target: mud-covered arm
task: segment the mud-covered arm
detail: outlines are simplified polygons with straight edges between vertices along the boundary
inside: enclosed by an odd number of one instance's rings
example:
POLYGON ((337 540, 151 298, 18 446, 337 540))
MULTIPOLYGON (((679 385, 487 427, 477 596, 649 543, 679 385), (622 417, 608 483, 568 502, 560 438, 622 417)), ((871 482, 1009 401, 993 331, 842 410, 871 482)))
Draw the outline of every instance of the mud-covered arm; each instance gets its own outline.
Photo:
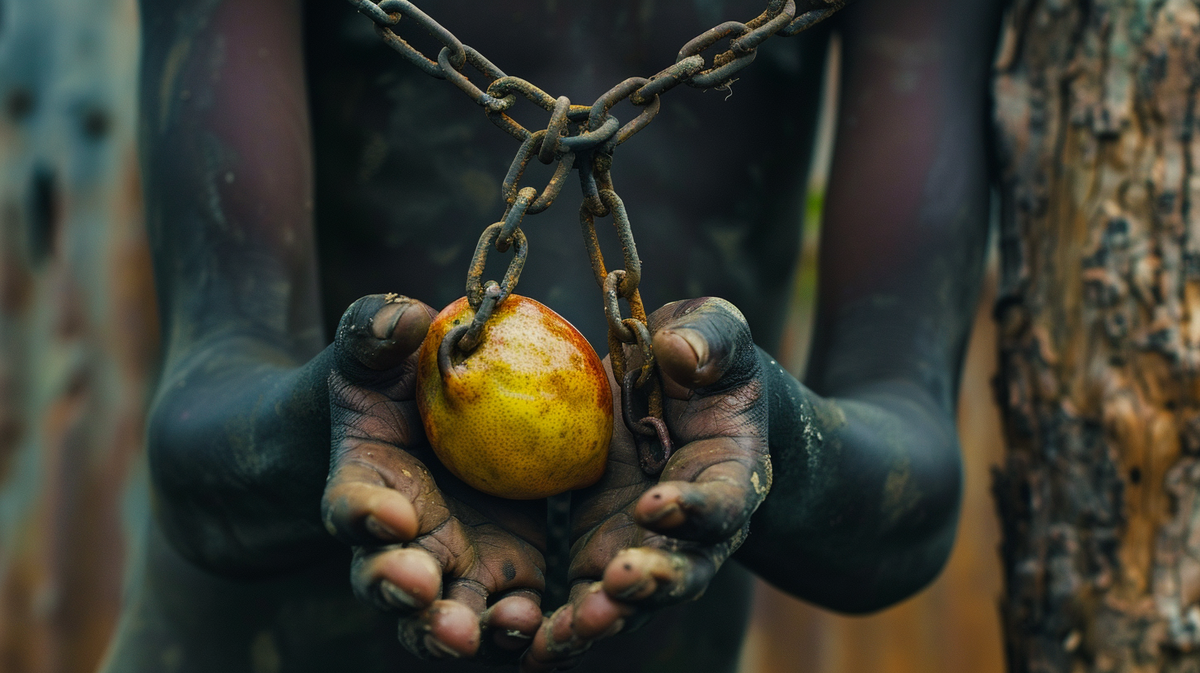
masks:
POLYGON ((149 423, 148 439, 157 517, 173 544, 192 560, 219 571, 237 573, 264 571, 301 562, 331 540, 320 524, 319 504, 329 464, 329 405, 326 387, 331 354, 323 354, 312 223, 312 162, 302 54, 299 0, 142 0, 143 49, 140 100, 141 159, 165 354, 162 376, 149 423))
POLYGON ((822 235, 818 320, 805 388, 760 350, 760 361, 769 399, 769 441, 775 481, 771 492, 752 520, 751 533, 738 557, 771 583, 822 606, 849 612, 873 611, 909 596, 938 574, 953 544, 961 494, 961 460, 954 419, 961 362, 980 286, 988 220, 989 188, 988 162, 989 69, 998 28, 999 2, 861 0, 846 10, 842 18, 844 73, 836 150, 822 235))

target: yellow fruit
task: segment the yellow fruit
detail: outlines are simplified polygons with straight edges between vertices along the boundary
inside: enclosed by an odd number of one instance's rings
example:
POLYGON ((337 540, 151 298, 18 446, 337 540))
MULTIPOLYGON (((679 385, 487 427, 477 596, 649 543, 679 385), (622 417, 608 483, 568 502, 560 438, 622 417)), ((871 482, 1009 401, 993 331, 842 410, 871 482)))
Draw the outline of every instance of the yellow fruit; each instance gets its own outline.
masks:
POLYGON ((438 350, 446 334, 457 326, 470 324, 475 312, 463 297, 445 308, 434 320, 418 354, 417 401, 427 436, 440 461, 456 476, 478 490, 510 499, 536 499, 591 485, 603 475, 612 428, 612 399, 607 374, 593 348, 571 324, 538 301, 511 294, 497 308, 483 329, 479 345, 466 356, 454 349, 448 370, 444 375, 438 367, 438 350))

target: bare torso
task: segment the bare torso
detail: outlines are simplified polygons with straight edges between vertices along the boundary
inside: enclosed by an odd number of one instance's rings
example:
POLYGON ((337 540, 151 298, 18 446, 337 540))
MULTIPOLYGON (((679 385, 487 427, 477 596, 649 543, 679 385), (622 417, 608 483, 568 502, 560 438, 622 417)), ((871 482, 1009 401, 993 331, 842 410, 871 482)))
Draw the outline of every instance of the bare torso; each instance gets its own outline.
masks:
MULTIPOLYGON (((364 294, 397 290, 439 307, 462 295, 466 268, 479 232, 503 214, 499 185, 518 145, 450 84, 426 76, 382 45, 368 21, 337 0, 322 0, 307 7, 306 42, 317 178, 315 206, 327 335, 347 305, 364 294)), ((825 44, 823 33, 770 41, 728 93, 680 88, 665 96, 658 119, 615 153, 613 180, 629 211, 645 268, 642 290, 648 308, 682 297, 722 296, 741 308, 764 349, 776 346, 799 243, 800 221, 825 44)), ((348 583, 349 553, 338 551, 302 570, 267 580, 228 581, 192 567, 154 530, 149 536, 142 571, 107 670, 188 672, 476 670, 476 664, 420 663, 403 650, 395 639, 395 620, 354 600, 348 583)), ((723 20, 747 20, 762 10, 760 0, 660 3, 649 0, 516 0, 508 2, 450 0, 418 4, 508 73, 527 78, 553 95, 586 104, 627 76, 649 76, 670 64, 685 41, 723 20)), ((738 564, 728 564, 700 601, 665 610, 643 629, 599 643, 578 671, 733 671, 748 613, 750 578, 738 564)), ((531 250, 518 292, 542 301, 571 321, 595 344, 605 343, 601 297, 588 265, 578 222, 579 191, 574 177, 552 208, 524 222, 531 250)), ((521 100, 515 116, 533 128, 546 123, 547 114, 521 100)), ((532 185, 550 174, 539 166, 528 173, 532 185)), ((612 112, 625 122, 632 110, 626 103, 612 112)))
MULTIPOLYGON (((451 84, 428 77, 383 45, 366 19, 338 2, 311 3, 306 34, 317 165, 317 214, 326 318, 331 328, 348 304, 365 293, 395 287, 440 308, 462 295, 466 269, 479 232, 504 214, 499 185, 519 145, 451 84)), ((771 39, 728 91, 700 91, 683 86, 664 95, 661 113, 644 131, 619 147, 614 156, 613 183, 627 205, 645 268, 642 290, 648 309, 682 297, 711 295, 727 298, 745 313, 760 345, 769 349, 776 343, 798 248, 801 211, 825 52, 824 34, 806 33, 792 39, 771 39)), ((528 0, 484 3, 459 0, 427 4, 424 9, 508 74, 526 78, 552 95, 587 105, 624 78, 651 75, 674 62, 679 48, 694 36, 727 19, 748 20, 763 9, 759 0, 680 3, 528 0)), ((555 205, 523 223, 531 250, 519 290, 560 312, 596 344, 604 344, 604 317, 579 230, 579 182, 573 174, 555 205)), ((546 126, 549 114, 521 99, 513 115, 532 129, 546 126)), ((523 184, 542 187, 551 171, 534 161, 523 184)), ((624 123, 638 110, 623 102, 611 111, 624 123)), ((618 255, 608 219, 600 238, 618 255)))

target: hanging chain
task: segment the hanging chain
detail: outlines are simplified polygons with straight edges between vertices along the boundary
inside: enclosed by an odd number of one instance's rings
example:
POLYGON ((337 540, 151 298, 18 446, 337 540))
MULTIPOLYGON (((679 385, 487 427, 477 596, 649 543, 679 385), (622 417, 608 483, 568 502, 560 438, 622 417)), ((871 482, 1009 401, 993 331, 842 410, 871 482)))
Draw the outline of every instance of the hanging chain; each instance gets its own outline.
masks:
POLYGON ((663 420, 662 385, 657 373, 646 314, 638 288, 642 268, 626 209, 612 184, 611 169, 614 149, 646 127, 660 111, 662 94, 683 83, 698 89, 726 88, 735 74, 756 59, 758 46, 774 35, 793 36, 820 22, 841 8, 848 0, 769 0, 765 10, 749 22, 726 21, 696 36, 680 49, 676 62, 649 78, 631 77, 613 87, 590 106, 573 105, 565 95, 556 98, 526 80, 506 74, 408 0, 348 0, 361 13, 370 18, 383 41, 411 63, 435 78, 449 80, 479 106, 494 124, 521 142, 501 189, 506 208, 501 220, 483 229, 467 275, 466 296, 475 313, 472 322, 450 331, 439 348, 439 366, 449 368, 452 348, 466 353, 474 349, 493 310, 514 290, 528 254, 528 242, 520 227, 524 217, 546 211, 559 195, 572 170, 578 169, 583 195, 580 219, 594 275, 603 293, 612 371, 622 388, 623 421, 638 440, 643 470, 652 475, 661 471, 671 453, 671 442, 663 420), (608 270, 600 248, 594 220, 611 215, 623 252, 623 268, 608 270), (394 31, 405 18, 443 44, 435 60, 423 54, 394 31), (532 132, 507 114, 520 96, 551 114, 547 127, 532 132), (501 282, 481 280, 490 249, 505 253, 511 246, 515 253, 501 282), (525 170, 534 157, 544 164, 557 163, 553 176, 543 189, 520 185, 525 170), (608 111, 625 99, 641 110, 635 118, 623 125, 608 111), (634 345, 641 356, 641 366, 627 372, 624 344, 634 345), (646 390, 647 414, 635 410, 635 390, 646 390), (482 90, 464 71, 468 65, 488 82, 482 90), (704 53, 725 39, 729 47, 706 61, 704 53), (623 319, 619 301, 628 303, 631 316, 623 319))

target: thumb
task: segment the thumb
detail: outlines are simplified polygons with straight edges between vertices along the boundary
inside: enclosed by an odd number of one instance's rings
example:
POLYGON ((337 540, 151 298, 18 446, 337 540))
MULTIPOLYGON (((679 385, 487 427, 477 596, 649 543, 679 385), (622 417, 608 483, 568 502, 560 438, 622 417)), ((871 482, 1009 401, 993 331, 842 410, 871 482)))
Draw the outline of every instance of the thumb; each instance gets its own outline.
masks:
POLYGON ((390 293, 370 295, 358 299, 345 311, 339 323, 334 344, 336 370, 351 383, 370 385, 380 383, 395 377, 397 369, 419 348, 436 313, 432 308, 422 302, 400 295, 390 293))
POLYGON ((671 393, 671 383, 700 395, 714 395, 738 388, 758 375, 759 362, 748 323, 740 311, 728 301, 713 296, 670 303, 654 312, 650 319, 655 357, 661 370, 669 380, 667 393, 671 393))

